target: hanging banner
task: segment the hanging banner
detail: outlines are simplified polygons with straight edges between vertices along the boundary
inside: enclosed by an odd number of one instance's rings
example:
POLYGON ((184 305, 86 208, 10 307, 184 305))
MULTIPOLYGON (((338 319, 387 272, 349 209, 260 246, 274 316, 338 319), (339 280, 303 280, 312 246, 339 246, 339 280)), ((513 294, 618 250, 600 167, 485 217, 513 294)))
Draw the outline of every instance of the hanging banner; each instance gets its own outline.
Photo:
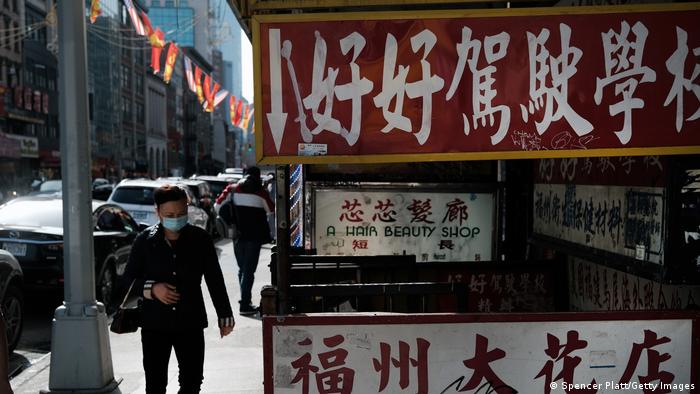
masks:
POLYGON ((699 388, 698 313, 659 313, 608 313, 572 313, 487 315, 417 314, 405 315, 347 314, 264 317, 263 323, 264 363, 264 386, 266 394, 369 393, 493 393, 497 394, 630 393, 693 393, 699 388))
POLYGON ((477 11, 473 10, 309 15, 254 16, 257 97, 261 106, 258 159, 270 163, 365 162, 679 154, 700 153, 700 85, 694 73, 700 42, 700 4, 687 4, 614 7, 583 7, 477 11), (300 144, 325 144, 328 157, 301 157, 298 153, 300 144))
POLYGON ((314 246, 320 255, 371 255, 414 254, 418 262, 437 261, 488 261, 492 259, 494 224, 494 198, 492 193, 445 192, 424 192, 393 190, 375 190, 353 191, 344 189, 326 190, 319 189, 314 192, 315 220, 314 246))

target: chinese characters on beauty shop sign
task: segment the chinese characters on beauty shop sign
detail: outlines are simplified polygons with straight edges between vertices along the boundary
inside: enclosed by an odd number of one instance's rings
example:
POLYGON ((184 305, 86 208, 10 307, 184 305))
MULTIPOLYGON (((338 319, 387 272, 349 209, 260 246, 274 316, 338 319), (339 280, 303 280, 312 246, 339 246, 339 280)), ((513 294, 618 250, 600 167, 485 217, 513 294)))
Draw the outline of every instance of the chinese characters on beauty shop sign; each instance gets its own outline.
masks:
POLYGON ((492 256, 494 221, 494 200, 492 194, 484 193, 438 192, 364 191, 336 190, 315 190, 315 247, 319 254, 360 255, 415 254, 417 261, 490 261, 492 256))
POLYGON ((307 316, 277 321, 269 317, 264 321, 265 351, 265 393, 339 393, 485 393, 508 394, 518 393, 539 394, 582 393, 586 394, 619 392, 632 393, 668 393, 693 392, 697 384, 697 342, 693 343, 693 331, 697 329, 697 314, 674 318, 645 320, 640 313, 612 321, 609 314, 590 321, 582 315, 553 315, 543 322, 544 315, 516 315, 474 318, 463 315, 307 316))
POLYGON ((257 156, 269 162, 306 162, 399 161, 471 158, 514 158, 692 153, 700 151, 700 16, 700 6, 692 4, 627 9, 599 8, 507 10, 482 13, 471 11, 429 12, 418 14, 343 14, 311 16, 256 17, 257 97, 261 97, 256 124, 262 144, 257 156), (329 155, 325 158, 302 156, 329 155))

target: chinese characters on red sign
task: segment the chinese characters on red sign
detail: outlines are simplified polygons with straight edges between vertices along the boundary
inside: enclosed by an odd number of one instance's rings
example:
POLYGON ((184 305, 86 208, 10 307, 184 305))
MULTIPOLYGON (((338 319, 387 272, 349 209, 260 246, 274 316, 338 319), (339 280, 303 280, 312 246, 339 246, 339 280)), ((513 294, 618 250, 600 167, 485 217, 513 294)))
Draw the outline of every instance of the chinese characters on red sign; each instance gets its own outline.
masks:
MULTIPOLYGON (((509 152, 625 148, 695 148, 700 144, 700 84, 695 70, 700 66, 700 10, 691 4, 682 9, 665 11, 613 13, 550 15, 458 17, 459 13, 401 17, 373 20, 369 15, 358 21, 351 15, 341 22, 325 20, 302 22, 278 22, 273 17, 261 19, 258 51, 263 60, 258 74, 262 88, 262 157, 297 156, 299 143, 327 144, 329 156, 362 156, 492 152, 509 152)), ((527 157, 545 156, 530 153, 527 157)))

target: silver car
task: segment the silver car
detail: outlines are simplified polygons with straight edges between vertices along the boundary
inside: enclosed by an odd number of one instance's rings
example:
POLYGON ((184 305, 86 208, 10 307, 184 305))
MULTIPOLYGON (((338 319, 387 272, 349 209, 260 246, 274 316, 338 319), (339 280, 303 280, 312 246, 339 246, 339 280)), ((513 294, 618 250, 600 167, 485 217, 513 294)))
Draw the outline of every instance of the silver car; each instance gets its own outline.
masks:
POLYGON ((194 203, 195 199, 192 193, 186 185, 182 185, 177 182, 158 180, 138 179, 130 180, 124 180, 117 185, 109 198, 108 202, 118 205, 130 213, 136 222, 145 224, 150 226, 159 222, 159 219, 155 211, 155 204, 153 196, 156 189, 166 184, 173 184, 182 186, 191 202, 188 207, 188 211, 189 223, 206 230, 210 233, 212 232, 212 224, 206 211, 198 206, 194 203))

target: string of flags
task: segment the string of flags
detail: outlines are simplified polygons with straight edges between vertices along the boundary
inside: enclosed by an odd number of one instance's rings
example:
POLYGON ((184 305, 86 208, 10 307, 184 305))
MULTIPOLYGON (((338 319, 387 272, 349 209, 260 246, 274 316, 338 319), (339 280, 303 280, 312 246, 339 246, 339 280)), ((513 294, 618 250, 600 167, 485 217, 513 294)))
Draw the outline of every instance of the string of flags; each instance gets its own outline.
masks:
MULTIPOLYGON (((185 73, 189 90, 196 95, 204 112, 213 112, 229 95, 229 107, 231 125, 247 130, 254 113, 253 104, 237 98, 224 89, 186 55, 182 53, 184 60, 185 73)), ((146 13, 137 11, 132 0, 122 0, 137 34, 147 38, 151 47, 151 64, 154 74, 160 73, 162 65, 163 78, 166 83, 170 82, 175 64, 180 51, 175 42, 171 41, 166 41, 164 32, 158 27, 154 28, 146 13), (166 53, 164 66, 162 62, 162 52, 166 53)), ((102 14, 101 0, 91 0, 89 21, 94 24, 97 17, 102 14)))

